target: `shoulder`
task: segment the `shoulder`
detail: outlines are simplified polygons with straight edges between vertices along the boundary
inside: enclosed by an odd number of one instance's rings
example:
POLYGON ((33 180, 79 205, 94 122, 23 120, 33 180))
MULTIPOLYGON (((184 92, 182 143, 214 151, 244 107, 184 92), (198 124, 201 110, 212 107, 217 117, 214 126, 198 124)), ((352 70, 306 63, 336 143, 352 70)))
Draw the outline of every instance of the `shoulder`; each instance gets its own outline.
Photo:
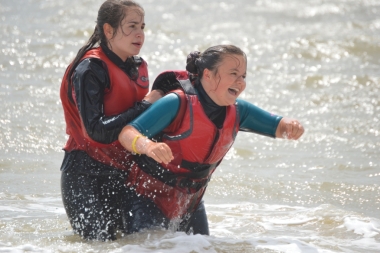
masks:
POLYGON ((107 67, 107 66, 105 63, 105 62, 98 58, 86 58, 82 60, 81 60, 77 66, 75 70, 75 71, 79 72, 80 71, 93 70, 102 71, 106 71, 107 67))
POLYGON ((249 114, 250 115, 252 116, 257 114, 261 112, 263 110, 261 109, 255 105, 247 101, 241 99, 237 99, 236 101, 236 105, 239 112, 240 117, 246 118, 249 114))
POLYGON ((157 110, 161 112, 167 112, 167 113, 171 112, 175 111, 174 112, 178 111, 178 109, 181 103, 180 97, 175 93, 170 93, 161 98, 154 103, 153 104, 150 108, 154 108, 154 110, 157 110))
POLYGON ((244 100, 240 99, 236 99, 236 101, 235 105, 240 109, 244 109, 254 105, 244 100))
POLYGON ((98 78, 102 80, 108 77, 108 73, 107 66, 101 59, 97 58, 85 58, 79 63, 75 69, 75 75, 82 76, 86 75, 86 74, 90 73, 98 78))
POLYGON ((159 117, 161 122, 167 120, 168 118, 168 122, 172 122, 170 121, 176 116, 180 106, 180 100, 178 96, 174 93, 170 93, 161 98, 151 105, 143 114, 145 118, 149 118, 151 121, 153 117, 154 118, 159 117))

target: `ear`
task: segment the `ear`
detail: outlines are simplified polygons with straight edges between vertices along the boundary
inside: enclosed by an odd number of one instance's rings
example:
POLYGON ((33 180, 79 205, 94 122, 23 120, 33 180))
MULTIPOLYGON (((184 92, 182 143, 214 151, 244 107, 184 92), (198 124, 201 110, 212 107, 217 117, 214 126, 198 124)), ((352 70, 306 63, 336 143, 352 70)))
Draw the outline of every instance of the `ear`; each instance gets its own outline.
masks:
POLYGON ((203 72, 203 78, 209 81, 211 79, 212 73, 209 69, 205 68, 203 72))
POLYGON ((106 23, 103 26, 103 30, 105 35, 107 39, 108 40, 112 39, 114 31, 113 27, 110 24, 106 23))

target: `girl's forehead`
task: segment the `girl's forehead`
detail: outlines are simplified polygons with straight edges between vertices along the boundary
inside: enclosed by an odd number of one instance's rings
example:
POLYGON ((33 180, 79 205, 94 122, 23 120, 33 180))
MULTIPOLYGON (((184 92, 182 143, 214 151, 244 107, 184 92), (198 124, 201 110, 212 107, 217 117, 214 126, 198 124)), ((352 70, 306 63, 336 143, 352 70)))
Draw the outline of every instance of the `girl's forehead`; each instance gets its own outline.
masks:
POLYGON ((246 60, 244 56, 240 55, 225 55, 222 60, 222 64, 220 65, 224 65, 227 67, 235 68, 242 67, 246 68, 246 60))
POLYGON ((136 7, 132 7, 127 9, 126 8, 125 14, 124 21, 136 21, 141 22, 139 21, 144 21, 144 13, 140 8, 136 7))
POLYGON ((141 8, 137 7, 128 7, 130 8, 126 8, 125 11, 126 17, 131 16, 137 16, 144 17, 145 13, 144 12, 141 8))

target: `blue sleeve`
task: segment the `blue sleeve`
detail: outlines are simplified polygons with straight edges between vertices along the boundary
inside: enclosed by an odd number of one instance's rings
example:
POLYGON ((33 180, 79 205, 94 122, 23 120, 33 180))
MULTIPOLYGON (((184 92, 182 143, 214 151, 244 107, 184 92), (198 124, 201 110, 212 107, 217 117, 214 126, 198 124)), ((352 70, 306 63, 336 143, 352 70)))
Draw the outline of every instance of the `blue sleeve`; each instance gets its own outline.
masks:
POLYGON ((260 108, 246 101, 237 98, 237 102, 240 119, 240 126, 239 131, 253 132, 262 135, 269 136, 275 138, 276 129, 282 117, 275 115, 263 110, 260 108))
POLYGON ((129 124, 135 128, 141 133, 149 138, 154 136, 163 130, 173 121, 177 114, 179 110, 180 104, 180 100, 178 96, 174 93, 170 93, 157 101, 144 112, 129 124))

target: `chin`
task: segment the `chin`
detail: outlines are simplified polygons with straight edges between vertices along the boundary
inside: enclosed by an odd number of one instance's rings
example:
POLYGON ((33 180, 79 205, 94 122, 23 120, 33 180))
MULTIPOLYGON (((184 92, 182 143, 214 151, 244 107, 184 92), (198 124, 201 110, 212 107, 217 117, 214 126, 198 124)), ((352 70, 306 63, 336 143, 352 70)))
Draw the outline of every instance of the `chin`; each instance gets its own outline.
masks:
POLYGON ((221 105, 218 106, 229 106, 234 104, 235 102, 235 101, 231 103, 224 103, 221 105))
POLYGON ((236 99, 231 100, 227 101, 225 106, 227 106, 232 105, 236 103, 236 99))
POLYGON ((136 50, 135 50, 131 52, 132 56, 138 55, 140 53, 140 49, 136 50))

